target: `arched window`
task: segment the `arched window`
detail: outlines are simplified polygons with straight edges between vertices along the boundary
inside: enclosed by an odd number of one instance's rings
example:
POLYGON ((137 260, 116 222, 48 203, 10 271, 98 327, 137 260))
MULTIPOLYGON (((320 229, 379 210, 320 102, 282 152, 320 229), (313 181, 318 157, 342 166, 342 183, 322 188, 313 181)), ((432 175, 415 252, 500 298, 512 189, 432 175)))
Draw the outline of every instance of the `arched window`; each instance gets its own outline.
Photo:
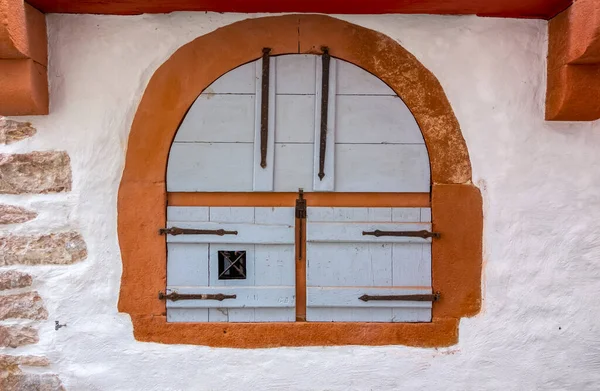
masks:
POLYGON ((439 82, 429 71, 395 41, 379 33, 324 15, 288 15, 240 21, 200 37, 177 50, 151 77, 133 121, 118 199, 118 231, 123 263, 119 310, 130 314, 136 340, 230 347, 255 347, 360 344, 367 345, 398 344, 417 346, 447 346, 457 342, 460 317, 476 315, 481 305, 482 215, 480 191, 472 184, 469 156, 456 118, 439 82), (326 47, 331 55, 329 67, 325 66, 326 47))
POLYGON ((172 196, 167 211, 167 243, 167 320, 171 322, 270 322, 295 321, 430 322, 433 299, 431 280, 431 213, 429 206, 430 170, 426 147, 417 123, 405 104, 385 83, 355 65, 323 55, 286 55, 261 59, 235 68, 211 84, 194 102, 177 131, 168 159, 166 186, 172 196), (287 193, 302 190, 309 207, 300 213, 287 193), (272 192, 272 204, 251 205, 258 196, 250 192, 272 192), (336 200, 360 192, 360 201, 351 207, 336 200), (218 207, 198 200, 217 191, 220 198, 218 207), (246 195, 250 206, 241 206, 235 201, 246 195), (378 197, 383 193, 397 196, 386 198, 383 206, 378 197), (313 203, 312 192, 320 192, 320 202, 313 203), (414 199, 421 199, 422 205, 414 206, 414 199), (177 205, 179 199, 189 206, 177 205))

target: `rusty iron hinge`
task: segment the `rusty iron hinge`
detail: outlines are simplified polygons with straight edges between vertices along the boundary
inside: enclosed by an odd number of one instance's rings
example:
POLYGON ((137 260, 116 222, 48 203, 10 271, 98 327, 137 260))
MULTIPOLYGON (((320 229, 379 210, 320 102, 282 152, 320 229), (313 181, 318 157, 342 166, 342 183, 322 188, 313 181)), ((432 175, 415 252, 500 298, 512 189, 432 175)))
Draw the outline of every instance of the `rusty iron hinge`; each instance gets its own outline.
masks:
POLYGON ((440 238, 440 233, 423 230, 419 231, 388 231, 376 230, 374 231, 363 231, 362 235, 369 235, 377 237, 389 236, 400 237, 417 237, 425 239, 428 238, 440 238))
POLYGON ((303 194, 303 189, 299 189, 298 199, 296 201, 295 216, 298 220, 299 228, 299 238, 298 243, 299 255, 299 259, 302 259, 303 245, 304 237, 303 239, 304 221, 307 215, 307 206, 306 201, 303 194))
POLYGON ((329 94, 329 84, 330 62, 329 47, 322 47, 323 52, 322 59, 322 76, 321 107, 320 140, 319 172, 318 175, 321 181, 324 178, 325 174, 324 170, 327 141, 328 108, 329 94))
POLYGON ((260 147, 261 155, 261 160, 260 165, 262 168, 266 168, 267 164, 266 160, 267 156, 268 131, 269 113, 269 90, 270 68, 270 48, 263 48, 262 65, 262 78, 261 101, 261 131, 260 135, 261 143, 260 147))
POLYGON ((357 299, 367 302, 368 301, 417 301, 422 302, 429 301, 434 302, 438 301, 441 293, 437 292, 433 294, 425 294, 403 295, 370 295, 364 294, 357 299))
POLYGON ((220 293, 216 294, 181 294, 174 292, 166 294, 161 291, 160 290, 158 296, 159 300, 168 300, 172 301, 187 300, 213 300, 222 301, 226 299, 235 299, 238 295, 228 295, 220 293))
POLYGON ((179 235, 216 235, 220 236, 229 235, 237 235, 239 231, 229 231, 222 229, 211 230, 199 229, 191 229, 175 227, 171 227, 169 228, 163 228, 159 229, 159 234, 164 235, 170 235, 174 236, 179 235))

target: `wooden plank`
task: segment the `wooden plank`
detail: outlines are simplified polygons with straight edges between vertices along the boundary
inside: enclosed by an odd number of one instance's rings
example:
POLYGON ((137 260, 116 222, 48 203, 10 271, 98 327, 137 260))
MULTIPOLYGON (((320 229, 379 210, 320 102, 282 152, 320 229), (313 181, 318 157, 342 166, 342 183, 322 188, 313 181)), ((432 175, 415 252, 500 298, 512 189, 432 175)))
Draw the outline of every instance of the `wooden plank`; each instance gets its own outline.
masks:
POLYGON ((392 322, 392 308, 341 308, 329 307, 325 308, 319 307, 309 307, 307 310, 307 321, 316 322, 392 322))
POLYGON ((275 57, 277 60, 278 73, 277 74, 277 94, 315 94, 314 86, 315 84, 315 55, 303 54, 287 55, 275 57))
POLYGON ((423 136, 413 115, 400 98, 396 96, 339 96, 337 98, 337 143, 401 143, 424 144, 423 136))
POLYGON ((254 61, 237 67, 221 76, 214 82, 204 90, 202 94, 254 94, 256 81, 255 74, 255 66, 260 65, 259 61, 254 61))
POLYGON ((393 285, 397 286, 414 285, 420 285, 424 286, 431 285, 432 278, 431 273, 431 244, 402 243, 404 244, 394 244, 392 251, 393 277, 393 285))
POLYGON ((275 176, 274 190, 278 192, 297 192, 300 187, 308 191, 312 191, 312 176, 313 170, 311 162, 313 161, 313 144, 276 144, 275 149, 275 176))
POLYGON ((184 243, 169 243, 167 247, 167 285, 186 285, 190 286, 207 285, 209 272, 208 265, 209 253, 208 248, 208 244, 184 243))
POLYGON ((316 83, 316 90, 314 120, 314 141, 313 186, 314 191, 335 191, 335 154, 336 132, 336 92, 337 68, 335 59, 330 59, 329 80, 327 114, 327 122, 326 145, 324 161, 324 171, 325 175, 322 179, 318 177, 321 157, 320 154, 321 123, 322 95, 322 56, 318 56, 316 63, 317 72, 316 83))
POLYGON ((293 322, 295 319, 295 308, 255 308, 255 322, 293 322))
POLYGON ((392 308, 392 317, 391 322, 431 322, 432 318, 432 310, 429 308, 392 308))
POLYGON ((421 216, 421 208, 392 208, 392 222, 421 222, 420 214, 421 216))
POLYGON ((210 214, 209 221, 213 222, 226 223, 253 223, 254 221, 255 208, 251 207, 210 207, 210 214))
POLYGON ((258 224, 276 224, 293 225, 295 218, 295 208, 291 207, 256 207, 254 212, 255 216, 255 222, 258 224))
POLYGON ((205 144, 193 143, 173 143, 169 157, 167 169, 167 191, 185 192, 208 191, 252 191, 253 175, 252 171, 253 147, 252 143, 209 143, 205 144))
POLYGON ((421 208, 421 222, 430 222, 432 221, 431 212, 431 208, 421 208))
POLYGON ((307 250, 307 286, 392 286, 392 245, 375 243, 309 243, 307 250))
MULTIPOLYGON (((309 207, 307 211, 307 219, 313 222, 392 222, 392 209, 383 207, 379 208, 362 208, 340 207, 309 207)), ((413 208, 418 216, 419 208, 413 208)))
POLYGON ((205 322, 209 321, 208 309, 204 308, 188 308, 184 309, 172 308, 167 309, 167 322, 171 323, 184 322, 205 322))
POLYGON ((249 322, 255 322, 255 314, 256 308, 228 308, 228 321, 232 323, 249 322))
POLYGON ((337 93, 347 95, 381 95, 396 96, 396 94, 393 90, 377 77, 357 66, 346 61, 338 60, 337 62, 338 76, 338 84, 337 93))
MULTIPOLYGON (((289 192, 267 193, 263 192, 249 193, 231 193, 217 192, 191 193, 171 192, 167 194, 167 205, 180 206, 276 206, 294 206, 297 196, 297 192, 289 192)), ((309 206, 365 207, 372 206, 390 207, 399 206, 418 207, 430 205, 430 193, 356 193, 305 193, 305 197, 309 206)))
POLYGON ((294 307, 295 301, 294 287, 289 286, 279 287, 233 287, 227 286, 205 287, 178 287, 172 286, 167 289, 167 293, 175 291, 181 294, 216 294, 220 293, 228 295, 236 294, 238 296, 234 299, 227 299, 222 301, 212 300, 192 300, 166 301, 168 309, 173 308, 247 308, 270 307, 294 307))
POLYGON ((362 308, 375 307, 398 308, 432 308, 432 302, 407 301, 382 301, 374 300, 366 302, 358 299, 364 294, 371 295, 401 295, 424 294, 430 294, 432 289, 412 289, 389 287, 382 288, 370 287, 315 287, 309 286, 307 289, 307 307, 351 307, 362 308))
MULTIPOLYGON (((237 231, 238 235, 226 235, 222 236, 214 235, 167 235, 167 243, 224 243, 247 244, 294 244, 294 230, 293 226, 283 225, 267 225, 240 223, 190 222, 177 222, 177 227, 181 228, 202 229, 210 230, 223 229, 229 231, 237 231)), ((174 225, 170 222, 168 222, 168 228, 174 225)))
POLYGON ((167 220, 172 221, 202 221, 206 222, 209 221, 209 207, 200 207, 196 206, 190 207, 184 207, 168 206, 167 209, 167 220))
POLYGON ((363 231, 369 232, 377 230, 386 231, 410 231, 431 230, 431 224, 427 223, 382 223, 374 222, 366 223, 362 222, 349 224, 340 223, 314 222, 307 220, 307 242, 330 242, 341 243, 345 242, 356 243, 431 243, 431 238, 426 239, 415 237, 402 237, 390 236, 378 237, 371 235, 363 235, 363 231))
POLYGON ((256 93, 254 124, 254 149, 253 172, 253 191, 273 191, 274 156, 275 134, 275 123, 276 107, 275 92, 276 88, 275 84, 277 71, 275 58, 270 57, 269 84, 268 111, 268 131, 266 161, 266 167, 261 167, 261 138, 262 118, 261 114, 262 100, 262 59, 259 60, 256 69, 256 93))
POLYGON ((314 139, 314 127, 313 129, 315 114, 315 95, 276 95, 276 122, 275 143, 313 143, 314 139))
MULTIPOLYGON (((335 190, 341 192, 429 192, 430 186, 430 171, 427 151, 424 144, 336 144, 336 177, 335 190)), ((342 133, 340 129, 337 133, 342 133)))
POLYGON ((254 257, 255 261, 254 266, 255 270, 254 277, 256 286, 294 286, 295 280, 294 245, 260 245, 256 244, 254 251, 254 257))
POLYGON ((252 143, 254 139, 255 95, 223 95, 201 94, 187 112, 175 136, 174 142, 241 142, 252 143))

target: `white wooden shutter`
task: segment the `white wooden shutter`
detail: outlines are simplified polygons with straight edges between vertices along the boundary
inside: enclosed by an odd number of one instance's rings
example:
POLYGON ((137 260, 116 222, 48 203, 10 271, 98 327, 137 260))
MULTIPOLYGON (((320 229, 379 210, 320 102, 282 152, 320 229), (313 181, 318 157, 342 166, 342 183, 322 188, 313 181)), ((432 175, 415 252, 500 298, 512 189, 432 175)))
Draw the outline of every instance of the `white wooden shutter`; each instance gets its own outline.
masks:
POLYGON ((400 237, 379 237, 363 235, 363 231, 383 230, 414 231, 431 229, 430 208, 337 208, 309 207, 307 214, 307 321, 419 322, 431 321, 431 302, 405 301, 363 301, 359 299, 362 295, 400 295, 431 294, 431 239, 400 237))
POLYGON ((200 229, 224 229, 230 231, 238 231, 238 235, 168 235, 167 280, 167 295, 176 292, 183 295, 196 294, 215 294, 236 295, 236 299, 216 300, 167 300, 167 321, 172 322, 260 322, 291 321, 295 320, 295 286, 294 241, 294 208, 228 207, 168 207, 168 227, 200 229), (245 251, 246 279, 224 280, 219 278, 218 251, 245 251))

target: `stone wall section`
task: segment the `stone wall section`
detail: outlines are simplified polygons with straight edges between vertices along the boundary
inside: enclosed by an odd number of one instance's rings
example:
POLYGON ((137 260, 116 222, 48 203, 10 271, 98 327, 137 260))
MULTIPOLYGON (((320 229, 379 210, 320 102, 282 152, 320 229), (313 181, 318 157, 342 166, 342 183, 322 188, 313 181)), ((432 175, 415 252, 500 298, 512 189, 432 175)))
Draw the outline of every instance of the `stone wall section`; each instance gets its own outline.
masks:
MULTIPOLYGON (((0 226, 4 226, 0 239, 0 391, 32 390, 57 391, 65 389, 59 377, 51 373, 27 372, 26 367, 47 367, 51 364, 47 357, 13 353, 16 349, 39 343, 38 325, 50 317, 40 293, 33 289, 35 282, 31 274, 15 269, 20 266, 53 265, 60 267, 84 260, 87 256, 87 246, 81 234, 75 231, 55 232, 44 232, 30 235, 11 233, 15 229, 37 217, 38 212, 21 206, 0 202, 0 226)), ((0 194, 21 195, 70 192, 72 179, 70 157, 64 151, 35 151, 17 154, 3 153, 0 149, 0 194)), ((0 146, 17 142, 36 135, 36 130, 31 123, 15 121, 0 117, 0 146)), ((15 199, 12 195, 11 202, 15 199)))

